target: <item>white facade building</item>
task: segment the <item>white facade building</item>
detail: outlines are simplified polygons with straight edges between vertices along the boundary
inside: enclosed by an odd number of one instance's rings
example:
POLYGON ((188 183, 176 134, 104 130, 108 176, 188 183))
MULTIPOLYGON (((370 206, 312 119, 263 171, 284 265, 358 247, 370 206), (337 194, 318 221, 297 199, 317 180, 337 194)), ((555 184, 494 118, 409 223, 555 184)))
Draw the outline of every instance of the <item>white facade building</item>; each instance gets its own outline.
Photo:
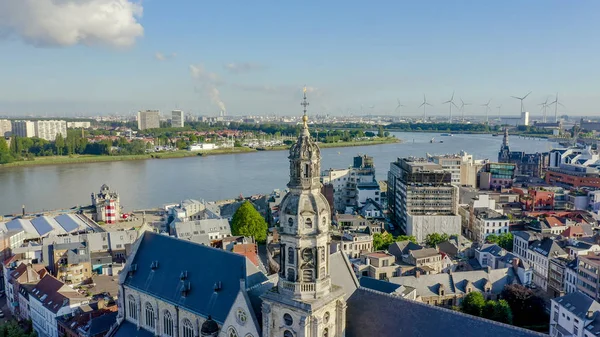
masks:
POLYGON ((157 110, 148 110, 144 111, 138 111, 137 119, 138 125, 138 129, 141 130, 152 129, 160 127, 160 112, 157 110))
POLYGON ((171 126, 175 128, 180 128, 184 127, 184 120, 185 122, 184 112, 180 110, 174 110, 172 111, 171 122, 171 126))
POLYGON ((565 294, 569 294, 577 291, 578 278, 577 267, 578 264, 576 259, 566 265, 565 271, 564 288, 565 294))
POLYGON ((440 234, 444 233, 449 235, 449 236, 461 234, 461 215, 414 215, 410 214, 407 216, 406 229, 406 235, 415 236, 417 242, 424 242, 428 234, 438 233, 440 234))
POLYGON ((35 129, 35 133, 36 137, 50 141, 54 141, 59 133, 65 140, 67 136, 67 126, 66 121, 56 120, 40 120, 34 122, 35 129))
POLYGON ((576 292, 560 297, 551 300, 550 329, 549 335, 555 337, 595 337, 600 335, 600 304, 582 293, 576 292))
POLYGON ((67 128, 72 129, 80 129, 82 128, 87 129, 91 127, 91 122, 87 121, 78 121, 74 122, 67 122, 67 128))
POLYGON ((12 124, 10 120, 0 119, 0 137, 8 137, 12 135, 12 124))
POLYGON ((474 220, 474 227, 475 237, 479 243, 483 243, 489 235, 498 235, 508 233, 509 229, 509 218, 493 209, 487 208, 473 208, 474 220))

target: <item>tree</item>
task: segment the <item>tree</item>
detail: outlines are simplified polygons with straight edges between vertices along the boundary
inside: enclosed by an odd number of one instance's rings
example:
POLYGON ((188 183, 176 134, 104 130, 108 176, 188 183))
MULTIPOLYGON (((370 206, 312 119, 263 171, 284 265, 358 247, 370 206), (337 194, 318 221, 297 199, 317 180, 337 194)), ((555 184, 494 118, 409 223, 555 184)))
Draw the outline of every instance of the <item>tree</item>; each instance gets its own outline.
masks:
POLYGON ((461 305, 461 310, 465 313, 476 316, 481 316, 483 309, 486 304, 485 300, 483 296, 480 292, 472 292, 463 298, 461 305))
POLYGON ((233 236, 234 235, 252 236, 256 241, 261 243, 266 241, 267 231, 268 227, 266 221, 249 201, 244 201, 234 214, 231 224, 233 236))
POLYGON ((56 136, 54 145, 55 145, 56 150, 56 154, 60 156, 61 155, 63 155, 63 150, 65 146, 65 142, 63 137, 61 133, 58 133, 56 136))
POLYGON ((384 130, 382 125, 380 125, 378 129, 378 133, 377 136, 381 138, 382 137, 384 137, 384 130))
POLYGON ((373 246, 374 250, 384 250, 388 249, 389 245, 393 243, 394 242, 394 238, 393 237, 390 233, 385 232, 383 233, 375 233, 373 236, 373 246))
POLYGON ((486 240, 487 243, 496 244, 498 243, 499 237, 495 234, 491 234, 487 236, 485 240, 486 240))
POLYGON ((400 235, 395 238, 396 243, 397 242, 402 241, 408 241, 406 240, 413 242, 413 243, 417 243, 416 237, 414 236, 400 235))
POLYGON ((499 235, 498 240, 498 245, 503 248, 509 251, 513 251, 513 234, 509 232, 508 233, 504 233, 499 235))
POLYGON ((426 236, 425 241, 428 246, 433 247, 442 242, 449 240, 449 238, 448 234, 444 233, 441 234, 437 233, 431 233, 426 236))
POLYGON ((14 159, 10 152, 8 145, 4 137, 0 137, 0 164, 4 164, 12 162, 14 159))
POLYGON ((505 286, 501 294, 501 298, 505 300, 511 309, 513 318, 514 324, 518 326, 531 326, 543 324, 547 324, 549 320, 545 310, 545 304, 544 299, 536 295, 532 290, 521 285, 514 284, 505 286))

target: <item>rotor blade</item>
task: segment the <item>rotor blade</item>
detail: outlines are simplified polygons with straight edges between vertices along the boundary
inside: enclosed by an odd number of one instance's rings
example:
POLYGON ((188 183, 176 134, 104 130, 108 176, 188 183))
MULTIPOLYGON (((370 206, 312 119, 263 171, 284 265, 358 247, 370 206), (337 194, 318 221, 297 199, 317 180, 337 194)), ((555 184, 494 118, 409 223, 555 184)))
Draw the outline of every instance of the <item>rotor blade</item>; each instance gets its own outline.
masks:
POLYGON ((430 106, 434 106, 433 105, 427 102, 423 103, 430 106))
POLYGON ((450 103, 455 106, 456 108, 460 108, 453 102, 450 103))
POLYGON ((559 102, 558 101, 559 106, 560 104, 561 106, 566 108, 566 106, 559 102))
POLYGON ((455 91, 453 91, 450 101, 452 101, 454 97, 455 91))
POLYGON ((451 102, 453 101, 449 100, 444 102, 441 104, 453 103, 451 102))
POLYGON ((528 94, 523 97, 523 99, 527 98, 532 92, 530 91, 528 94))
POLYGON ((514 96, 510 96, 510 97, 521 100, 522 98, 514 96))
POLYGON ((418 109, 419 108, 425 105, 427 103, 424 102, 420 105, 419 105, 418 109))

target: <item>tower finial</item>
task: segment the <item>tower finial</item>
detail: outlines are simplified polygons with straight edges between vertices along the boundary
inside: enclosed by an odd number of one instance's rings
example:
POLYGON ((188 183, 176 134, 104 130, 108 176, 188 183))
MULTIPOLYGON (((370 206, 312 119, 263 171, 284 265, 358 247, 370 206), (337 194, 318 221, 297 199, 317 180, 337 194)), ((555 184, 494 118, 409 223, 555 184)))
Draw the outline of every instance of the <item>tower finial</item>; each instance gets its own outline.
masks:
POLYGON ((302 116, 303 124, 303 128, 306 129, 308 128, 307 121, 308 123, 307 111, 307 107, 309 104, 307 100, 306 91, 307 93, 307 88, 308 87, 304 86, 303 91, 303 101, 301 102, 301 106, 303 106, 303 118, 302 116))

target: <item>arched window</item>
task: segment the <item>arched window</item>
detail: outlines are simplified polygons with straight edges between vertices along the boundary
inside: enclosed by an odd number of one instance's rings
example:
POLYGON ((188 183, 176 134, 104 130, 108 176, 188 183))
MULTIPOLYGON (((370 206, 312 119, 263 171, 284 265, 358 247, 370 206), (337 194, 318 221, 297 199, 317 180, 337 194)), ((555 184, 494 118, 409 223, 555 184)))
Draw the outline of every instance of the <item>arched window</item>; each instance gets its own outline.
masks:
POLYGON ((326 217, 323 217, 322 220, 322 226, 326 226, 327 224, 327 222, 326 217))
POLYGON ((312 225, 312 220, 311 218, 307 218, 305 221, 306 227, 311 228, 312 228, 313 224, 312 225))
POLYGON ((154 329, 155 327, 155 316, 154 309, 151 303, 147 302, 145 304, 145 325, 150 328, 154 329))
POLYGON ((193 325, 190 320, 186 319, 184 319, 182 323, 182 332, 181 337, 194 337, 194 329, 193 325))
POLYGON ((325 328, 323 331, 323 337, 326 337, 330 336, 328 334, 328 328, 325 328))
POLYGON ((313 282, 313 270, 309 266, 305 266, 302 270, 302 277, 304 282, 313 282))
POLYGON ((138 313, 137 304, 136 300, 133 295, 129 295, 128 298, 128 313, 130 318, 134 320, 137 320, 138 318, 138 313))
POLYGON ((292 332, 288 330, 285 330, 283 336, 286 337, 294 337, 292 332))
POLYGON ((330 313, 328 312, 327 311, 324 315, 323 319, 325 323, 328 323, 330 318, 330 313))
POLYGON ((237 333, 234 327, 230 327, 228 328, 227 337, 238 337, 237 333))
POLYGON ((291 218, 288 218, 288 224, 289 226, 293 226, 294 225, 294 221, 293 218, 289 217, 291 218))
POLYGON ((296 280, 295 270, 292 268, 288 268, 287 275, 287 280, 291 282, 295 282, 296 280))
POLYGON ((168 336, 173 336, 173 330, 174 326, 173 319, 170 312, 166 310, 163 313, 163 333, 168 336))
POLYGON ((293 319, 291 315, 287 313, 286 312, 283 316, 284 322, 286 325, 291 326, 293 323, 293 319))
POLYGON ((290 247, 288 249, 288 263, 290 264, 294 264, 295 258, 295 252, 294 248, 290 247))

